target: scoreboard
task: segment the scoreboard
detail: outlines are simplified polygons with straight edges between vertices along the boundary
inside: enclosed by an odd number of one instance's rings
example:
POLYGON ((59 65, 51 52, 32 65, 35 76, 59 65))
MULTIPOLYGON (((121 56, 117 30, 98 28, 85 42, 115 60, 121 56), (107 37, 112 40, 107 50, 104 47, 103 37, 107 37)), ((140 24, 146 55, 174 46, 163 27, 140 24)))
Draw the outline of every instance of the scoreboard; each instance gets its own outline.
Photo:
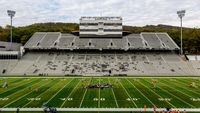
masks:
POLYGON ((112 38, 116 37, 117 38, 121 37, 122 39, 122 18, 120 17, 81 17, 80 20, 80 31, 79 33, 81 38, 85 37, 89 38, 108 37, 112 38))

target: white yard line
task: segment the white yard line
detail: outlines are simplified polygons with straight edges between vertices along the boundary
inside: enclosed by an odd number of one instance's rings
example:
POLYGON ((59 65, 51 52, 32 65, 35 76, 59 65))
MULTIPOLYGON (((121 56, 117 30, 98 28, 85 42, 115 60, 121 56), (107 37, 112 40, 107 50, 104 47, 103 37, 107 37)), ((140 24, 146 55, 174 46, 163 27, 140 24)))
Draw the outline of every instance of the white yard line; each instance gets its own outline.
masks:
POLYGON ((8 90, 1 93, 0 94, 0 95, 4 93, 14 89, 18 87, 20 87, 26 84, 28 84, 28 82, 26 83, 21 84, 23 81, 25 81, 25 79, 22 81, 21 81, 14 85, 16 86, 8 90), (21 85, 19 86, 20 83, 21 85))
MULTIPOLYGON (((53 88, 51 87, 47 89, 47 90, 35 97, 33 98, 37 98, 45 93, 51 89, 53 88)), ((33 101, 32 99, 31 101, 26 104, 21 108, 23 108, 33 101)), ((58 84, 58 82, 54 84, 54 85, 58 84)))
MULTIPOLYGON (((82 98, 79 108, 81 108, 83 102, 88 89, 87 87, 82 98)), ((91 83, 92 79, 90 79, 90 81, 88 85, 91 83)))
MULTIPOLYGON (((118 105, 116 97, 114 93, 113 88, 111 89, 114 97, 117 108, 119 108, 119 105, 118 105)), ((109 84, 111 84, 109 79, 108 77, 109 84)))
MULTIPOLYGON (((21 89, 10 95, 6 96, 7 97, 11 97, 17 93, 19 93, 23 91, 24 89, 28 89, 27 88, 26 86, 25 88, 21 89)), ((33 84, 28 87, 36 85, 38 83, 33 83, 33 84)), ((5 98, 5 97, 4 96, 4 98, 5 98)))
MULTIPOLYGON (((31 91, 28 93, 27 93, 24 95, 15 100, 11 102, 6 105, 3 106, 5 107, 9 105, 10 105, 15 102, 28 95, 34 91, 33 89, 32 91, 31 91)), ((40 88, 48 84, 50 82, 46 82, 46 84, 44 84, 37 88, 40 88)), ((39 84, 41 82, 43 82, 41 81, 38 83, 36 84, 39 84)))
MULTIPOLYGON (((194 106, 189 103, 185 101, 173 94, 172 94, 168 91, 164 89, 159 87, 160 86, 157 86, 158 88, 169 94, 174 97, 183 102, 191 107, 195 108, 195 106, 194 106)), ((148 83, 150 82, 148 81, 147 81, 148 83)), ((146 80, 145 79, 145 81, 146 81, 146 80)))
MULTIPOLYGON (((120 84, 123 88, 128 96, 131 100, 133 104, 134 104, 137 109, 138 107, 132 99, 132 98, 129 94, 125 88, 122 84, 120 80, 119 82, 120 84)), ((119 80, 119 79, 118 78, 118 80, 119 80)))
POLYGON ((64 101, 60 107, 61 109, 63 107, 67 100, 67 98, 69 98, 73 93, 78 86, 81 82, 81 80, 79 80, 79 81, 70 93, 64 101))
MULTIPOLYGON (((158 94, 151 89, 147 87, 147 86, 142 83, 138 81, 136 82, 138 82, 148 89, 150 91, 157 95, 158 97, 163 98, 163 97, 158 94)), ((165 101, 173 107, 176 108, 174 105, 167 101, 165 101)))
POLYGON ((150 100, 139 90, 138 89, 132 82, 129 82, 131 81, 126 78, 127 81, 131 84, 132 84, 132 87, 133 85, 135 89, 144 97, 153 105, 151 106, 156 105, 150 100))
MULTIPOLYGON (((160 83, 163 84, 168 87, 177 91, 180 93, 181 93, 187 96, 188 97, 190 98, 188 99, 192 98, 194 98, 189 95, 177 89, 173 88, 172 87, 165 84, 166 83, 160 83)), ((196 107, 190 104, 191 103, 185 102, 188 103, 190 105, 192 106, 190 107, 194 107, 194 108, 196 107)), ((177 95, 171 94, 173 95, 178 98, 180 97, 175 96, 177 95)), ((170 92, 166 90, 166 91, 170 93, 170 92)), ((163 90, 164 90, 164 89, 163 88, 163 90)))
POLYGON ((68 82, 68 83, 62 87, 59 91, 52 96, 46 103, 49 103, 59 92, 60 94, 60 90, 61 92, 68 84, 72 82, 72 80, 75 80, 73 79, 69 81, 68 82))
MULTIPOLYGON (((99 97, 98 104, 98 108, 100 108, 100 98, 101 100, 100 93, 100 87, 99 90, 99 97)), ((99 85, 100 83, 100 78, 98 79, 99 81, 99 85)))
MULTIPOLYGON (((196 94, 200 95, 200 93, 198 92, 196 92, 188 88, 186 88, 182 87, 183 89, 187 90, 196 94)), ((180 84, 187 85, 189 85, 184 82, 181 82, 178 80, 175 81, 180 83, 176 85, 180 86, 179 87, 181 87, 180 85, 180 84)))
MULTIPOLYGON (((188 97, 192 98, 194 98, 189 95, 181 91, 170 86, 166 85, 166 83, 162 83, 162 82, 160 83, 172 89, 176 90, 176 91, 185 95, 188 97)), ((167 90, 167 92, 168 92, 168 91, 167 90)), ((169 93, 170 93, 170 92, 169 91, 169 93)))

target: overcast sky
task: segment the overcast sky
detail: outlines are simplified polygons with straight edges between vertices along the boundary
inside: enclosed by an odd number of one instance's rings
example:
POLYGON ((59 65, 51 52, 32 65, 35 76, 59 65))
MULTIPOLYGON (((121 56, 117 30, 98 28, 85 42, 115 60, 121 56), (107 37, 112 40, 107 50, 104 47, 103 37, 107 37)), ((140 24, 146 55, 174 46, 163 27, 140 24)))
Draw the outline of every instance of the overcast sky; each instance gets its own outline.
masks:
POLYGON ((34 23, 49 22, 74 22, 78 23, 81 16, 119 16, 123 17, 123 24, 136 26, 153 25, 161 24, 174 25, 176 26, 180 24, 176 12, 178 10, 184 9, 187 11, 184 20, 184 26, 189 27, 200 27, 200 0, 0 0, 0 26, 4 26, 10 23, 9 17, 7 15, 7 9, 15 10, 17 12, 15 18, 14 16, 14 21, 13 26, 22 26, 29 25, 34 23))

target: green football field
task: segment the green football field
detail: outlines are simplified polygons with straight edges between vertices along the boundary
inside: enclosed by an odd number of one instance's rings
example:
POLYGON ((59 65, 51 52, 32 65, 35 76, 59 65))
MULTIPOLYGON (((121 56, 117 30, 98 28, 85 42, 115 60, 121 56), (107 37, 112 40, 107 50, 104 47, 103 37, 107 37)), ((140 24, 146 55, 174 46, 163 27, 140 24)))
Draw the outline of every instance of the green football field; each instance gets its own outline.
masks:
POLYGON ((57 78, 22 78, 18 77, 8 78, 0 78, 0 108, 18 108, 16 107, 25 108, 41 108, 45 102, 47 106, 59 108, 143 108, 145 104, 148 108, 152 108, 154 104, 159 108, 200 108, 200 78, 187 78, 189 77, 175 78, 176 77, 171 78, 163 77, 165 78, 135 77, 120 77, 116 78, 110 77, 79 77, 57 78), (106 88, 102 89, 98 88, 90 89, 85 87, 89 85, 102 84, 110 84, 114 87, 110 88, 106 88))

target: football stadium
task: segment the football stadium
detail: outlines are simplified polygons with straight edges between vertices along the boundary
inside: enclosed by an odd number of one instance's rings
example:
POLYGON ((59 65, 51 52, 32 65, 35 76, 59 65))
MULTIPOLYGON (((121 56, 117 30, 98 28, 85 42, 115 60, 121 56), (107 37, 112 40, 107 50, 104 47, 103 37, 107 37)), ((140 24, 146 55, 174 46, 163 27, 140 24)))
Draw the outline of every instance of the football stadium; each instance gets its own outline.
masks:
MULTIPOLYGON (((200 62, 197 60, 189 60, 193 58, 179 54, 181 49, 169 35, 165 32, 152 32, 130 33, 123 30, 123 17, 81 17, 80 20, 79 32, 68 33, 54 32, 35 32, 28 41, 24 45, 12 43, 11 47, 15 51, 5 51, 10 49, 10 43, 1 42, 0 55, 0 82, 1 86, 0 91, 0 112, 11 113, 15 112, 30 113, 35 112, 40 113, 45 112, 54 113, 58 112, 65 113, 89 112, 93 113, 120 112, 126 113, 141 112, 151 113, 155 112, 164 113, 189 113, 200 112, 200 62)), ((195 57, 194 59, 200 59, 200 57, 195 57)))

